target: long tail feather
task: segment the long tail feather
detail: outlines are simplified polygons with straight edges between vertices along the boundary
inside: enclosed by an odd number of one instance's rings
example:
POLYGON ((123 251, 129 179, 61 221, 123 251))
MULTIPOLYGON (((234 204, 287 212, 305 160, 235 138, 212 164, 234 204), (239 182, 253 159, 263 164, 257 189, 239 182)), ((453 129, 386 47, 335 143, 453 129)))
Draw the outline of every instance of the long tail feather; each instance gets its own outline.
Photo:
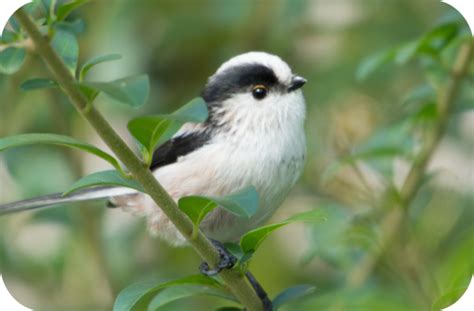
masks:
POLYGON ((43 196, 20 201, 6 204, 0 206, 0 216, 3 215, 22 211, 45 208, 60 204, 108 198, 115 196, 137 193, 137 191, 129 188, 119 187, 100 187, 102 188, 85 189, 87 190, 78 191, 69 195, 64 196, 60 193, 57 193, 43 196))

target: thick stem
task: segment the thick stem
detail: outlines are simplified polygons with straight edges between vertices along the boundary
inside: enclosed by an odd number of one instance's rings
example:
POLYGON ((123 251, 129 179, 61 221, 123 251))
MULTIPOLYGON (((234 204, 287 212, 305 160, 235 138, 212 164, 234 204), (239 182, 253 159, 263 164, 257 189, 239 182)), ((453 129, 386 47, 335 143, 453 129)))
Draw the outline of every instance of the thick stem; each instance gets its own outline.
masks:
MULTIPOLYGON (((158 182, 150 171, 119 136, 101 114, 94 107, 90 107, 87 99, 77 86, 75 79, 50 44, 48 39, 42 35, 37 27, 28 14, 21 9, 14 15, 29 35, 35 46, 36 51, 42 58, 47 65, 59 85, 79 112, 90 124, 118 158, 127 168, 135 179, 142 185, 146 192, 151 197, 200 256, 204 260, 214 266, 219 262, 219 255, 209 240, 208 240, 200 230, 196 238, 192 239, 193 224, 189 219, 178 207, 175 202, 158 182)), ((236 270, 223 270, 220 275, 229 289, 248 310, 262 310, 262 303, 248 283, 236 270)))

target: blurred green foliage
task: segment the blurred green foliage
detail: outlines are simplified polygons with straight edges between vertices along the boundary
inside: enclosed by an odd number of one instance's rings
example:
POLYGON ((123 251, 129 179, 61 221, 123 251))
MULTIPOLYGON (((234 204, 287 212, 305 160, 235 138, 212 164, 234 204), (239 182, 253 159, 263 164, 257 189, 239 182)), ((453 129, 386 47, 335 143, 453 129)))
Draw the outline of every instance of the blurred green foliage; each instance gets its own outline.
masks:
MULTIPOLYGON (((113 81, 129 74, 146 72, 150 75, 151 95, 146 105, 139 110, 113 103, 109 97, 93 92, 98 107, 131 142, 126 130, 127 122, 135 116, 169 112, 198 95, 208 77, 227 58, 249 50, 264 50, 282 56, 295 71, 310 80, 304 90, 308 105, 307 131, 309 152, 304 177, 272 221, 285 219, 299 211, 317 209, 326 215, 327 222, 286 227, 274 234, 254 257, 250 268, 273 297, 285 288, 301 283, 315 285, 316 289, 309 298, 284 306, 280 310, 438 310, 456 299, 467 285, 473 270, 474 228, 472 181, 474 150, 474 118, 473 63, 459 90, 456 106, 442 142, 432 157, 420 189, 402 216, 403 220, 389 243, 382 240, 384 228, 391 223, 397 193, 415 156, 438 119, 436 103, 447 85, 460 45, 471 34, 461 16, 449 6, 435 1, 290 0, 114 1, 87 1, 76 11, 65 9, 57 13, 64 31, 78 33, 79 43, 64 33, 56 38, 56 50, 69 45, 69 65, 73 69, 77 55, 80 64, 99 63, 93 56, 119 52, 123 59, 82 71, 87 73, 85 86, 105 90, 94 81, 113 81)), ((0 219, 0 271, 17 299, 37 310, 110 310, 119 291, 136 281, 156 288, 157 279, 173 279, 196 273, 199 258, 189 249, 173 249, 147 235, 142 221, 120 211, 105 210, 100 202, 15 215, 0 219)), ((49 132, 72 136, 105 148, 57 90, 20 91, 21 82, 36 77, 49 79, 47 70, 35 54, 22 52, 31 48, 27 41, 23 47, 2 49, 3 45, 18 39, 17 26, 13 21, 0 43, 0 91, 0 137, 29 132, 49 132)), ((42 146, 30 146, 0 154, 0 203, 64 190, 80 177, 109 167, 84 154, 42 146)), ((174 301, 163 306, 163 310, 211 310, 228 304, 210 297, 200 297, 174 301)), ((162 294, 165 300, 182 294, 172 290, 162 294)), ((52 84, 37 80, 29 89, 52 84)), ((125 89, 125 95, 115 100, 128 101, 125 89)), ((45 24, 53 20, 47 15, 45 24)))

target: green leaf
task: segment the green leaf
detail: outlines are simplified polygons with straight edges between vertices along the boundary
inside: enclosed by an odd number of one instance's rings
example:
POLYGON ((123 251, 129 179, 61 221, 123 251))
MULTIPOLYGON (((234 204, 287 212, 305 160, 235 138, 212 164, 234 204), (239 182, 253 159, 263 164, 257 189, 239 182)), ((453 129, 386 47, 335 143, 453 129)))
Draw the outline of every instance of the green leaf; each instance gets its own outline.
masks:
POLYGON ((277 229, 289 224, 289 222, 280 222, 282 223, 277 223, 263 226, 248 232, 241 238, 240 243, 242 249, 245 253, 250 252, 254 252, 267 237, 271 233, 277 229))
POLYGON ((473 278, 471 273, 467 273, 460 278, 455 281, 455 286, 443 294, 434 301, 432 306, 432 310, 442 310, 456 303, 459 299, 463 299, 462 297, 466 292, 473 278))
POLYGON ((19 34, 21 32, 21 28, 20 24, 17 20, 15 16, 13 16, 8 20, 8 24, 13 32, 17 34, 19 34))
POLYGON ((257 212, 259 204, 259 195, 256 189, 252 186, 248 186, 239 191, 227 196, 221 197, 207 197, 216 203, 223 208, 235 215, 241 217, 245 218, 249 218, 257 212))
POLYGON ((0 52, 0 73, 7 74, 12 74, 16 72, 20 69, 24 62, 26 55, 25 49, 21 48, 16 48, 10 47, 0 52))
POLYGON ((283 305, 293 300, 294 300, 313 294, 315 290, 315 287, 311 285, 299 285, 297 286, 291 287, 283 291, 276 296, 273 300, 273 305, 275 310, 276 310, 283 305))
POLYGON ((140 184, 134 180, 130 178, 125 178, 122 173, 116 170, 109 170, 91 174, 82 178, 76 182, 67 190, 62 195, 67 195, 73 192, 86 188, 94 187, 99 186, 120 186, 129 188, 137 190, 141 192, 145 192, 140 184))
POLYGON ((116 299, 114 304, 113 311, 129 311, 133 310, 134 306, 136 306, 142 298, 148 294, 153 292, 155 289, 157 292, 157 281, 142 281, 144 282, 135 283, 129 286, 120 292, 116 299))
POLYGON ((168 287, 182 285, 197 285, 209 287, 217 289, 223 289, 222 285, 214 279, 201 275, 195 275, 169 281, 157 285, 158 281, 149 281, 136 283, 126 288, 119 293, 114 305, 113 311, 131 311, 143 298, 148 297, 152 294, 156 293, 161 290, 168 287))
POLYGON ((36 79, 30 79, 25 81, 20 85, 20 89, 23 91, 28 91, 41 89, 48 88, 54 88, 58 87, 58 85, 55 81, 48 79, 38 78, 34 78, 36 79))
POLYGON ((199 225, 208 213, 212 211, 213 209, 217 207, 217 204, 208 198, 196 196, 187 196, 189 197, 184 197, 179 200, 178 203, 179 208, 191 219, 194 225, 193 230, 192 236, 195 238, 197 236, 199 225))
POLYGON ((222 291, 207 287, 192 285, 183 285, 179 286, 175 286, 167 288, 163 290, 156 295, 151 302, 148 307, 148 311, 154 311, 165 305, 174 301, 196 295, 206 295, 218 297, 233 301, 237 301, 232 296, 222 291))
POLYGON ((286 220, 283 222, 287 223, 302 222, 310 223, 314 223, 321 222, 326 220, 325 214, 318 208, 319 209, 314 209, 309 211, 296 214, 291 216, 286 220))
POLYGON ((228 242, 226 243, 224 243, 224 245, 225 249, 231 253, 234 256, 239 259, 241 259, 244 254, 239 244, 228 242))
POLYGON ((18 40, 18 34, 5 28, 3 31, 3 33, 0 33, 0 43, 4 43, 5 44, 13 42, 17 40, 18 40))
POLYGON ((405 64, 413 58, 417 52, 418 51, 419 43, 418 41, 415 41, 408 43, 403 46, 402 47, 397 49, 395 53, 395 59, 394 59, 396 64, 401 65, 405 64))
POLYGON ((99 56, 91 59, 84 64, 80 70, 79 76, 79 80, 82 81, 87 75, 90 70, 95 66, 102 63, 121 59, 123 57, 119 54, 108 54, 106 55, 99 56))
POLYGON ((146 103, 149 95, 150 87, 149 79, 147 75, 139 75, 124 78, 109 82, 81 82, 80 84, 104 93, 116 100, 133 107, 139 107, 146 103))
POLYGON ((422 106, 410 116, 410 121, 411 119, 414 123, 425 122, 431 122, 437 120, 438 116, 438 110, 437 103, 435 102, 427 102, 422 106))
POLYGON ((68 69, 74 74, 77 67, 79 52, 79 46, 76 37, 72 34, 68 32, 60 30, 56 30, 56 31, 51 43, 53 47, 63 60, 68 69))
POLYGON ((431 85, 429 84, 424 84, 417 87, 411 91, 404 97, 402 101, 404 105, 415 103, 417 103, 421 101, 434 100, 436 95, 435 91, 431 85))
POLYGON ((128 128, 130 132, 141 145, 147 149, 150 154, 153 152, 157 145, 169 138, 176 133, 183 124, 187 122, 198 123, 204 122, 208 117, 207 105, 203 99, 198 97, 194 99, 173 113, 165 115, 161 115, 141 117, 131 120, 128 124, 128 128))
POLYGON ((121 169, 120 165, 114 157, 98 148, 91 145, 75 139, 71 137, 61 135, 53 134, 22 134, 20 135, 12 136, 0 139, 0 152, 9 148, 37 144, 48 144, 64 146, 70 147, 82 150, 95 155, 103 159, 108 162, 117 169, 121 169))
POLYGON ((316 209, 311 211, 298 214, 295 215, 282 222, 266 225, 255 229, 248 232, 242 236, 240 241, 240 245, 244 253, 255 252, 264 240, 275 230, 292 223, 297 222, 317 222, 324 221, 325 218, 319 209, 316 209))
POLYGON ((450 23, 442 24, 428 32, 420 41, 418 49, 421 52, 426 52, 431 53, 432 50, 438 52, 445 48, 456 36, 459 32, 459 24, 450 22, 450 23))
POLYGON ((215 208, 219 206, 235 215, 248 218, 255 214, 258 209, 258 193, 254 187, 250 186, 230 195, 222 197, 190 196, 181 198, 178 202, 178 205, 183 212, 191 219, 194 225, 193 236, 196 236, 200 223, 204 220, 205 216, 215 208))
POLYGON ((381 67, 384 65, 389 63, 395 59, 396 55, 396 50, 392 49, 391 50, 380 52, 376 54, 370 56, 363 61, 359 66, 356 71, 356 78, 358 81, 362 81, 366 79, 381 67))
POLYGON ((173 122, 162 117, 156 116, 149 116, 143 117, 136 118, 130 121, 127 126, 129 131, 136 140, 151 154, 155 148, 154 147, 167 130, 173 122))
POLYGON ((408 43, 399 47, 380 52, 370 56, 361 63, 356 72, 356 79, 360 81, 364 80, 384 65, 393 62, 399 65, 405 64, 416 56, 424 55, 428 56, 438 62, 440 57, 439 52, 447 46, 454 39, 459 32, 459 25, 455 23, 448 23, 439 26, 424 35, 419 39, 408 43))
POLYGON ((83 5, 89 2, 91 0, 77 0, 65 4, 61 6, 57 9, 57 13, 56 13, 58 21, 62 21, 66 19, 74 10, 83 5))
POLYGON ((419 39, 409 43, 395 50, 395 62, 400 65, 405 64, 416 56, 419 55, 426 55, 438 61, 439 57, 439 52, 451 42, 451 40, 455 38, 459 30, 459 26, 454 23, 447 23, 439 26, 424 35, 419 39))
POLYGON ((201 123, 206 121, 208 117, 208 111, 206 102, 200 97, 197 97, 192 100, 171 114, 166 116, 173 120, 184 122, 201 123))
POLYGON ((77 19, 73 21, 66 21, 56 22, 54 27, 59 30, 71 33, 76 35, 81 33, 84 32, 85 28, 85 24, 84 20, 80 19, 77 19))
POLYGON ((89 103, 92 103, 99 94, 99 90, 98 92, 96 89, 83 85, 79 84, 78 86, 79 88, 86 97, 87 98, 89 103))
POLYGON ((44 12, 49 18, 50 13, 55 11, 55 7, 52 6, 56 3, 56 1, 50 0, 39 0, 39 1, 42 5, 44 12))

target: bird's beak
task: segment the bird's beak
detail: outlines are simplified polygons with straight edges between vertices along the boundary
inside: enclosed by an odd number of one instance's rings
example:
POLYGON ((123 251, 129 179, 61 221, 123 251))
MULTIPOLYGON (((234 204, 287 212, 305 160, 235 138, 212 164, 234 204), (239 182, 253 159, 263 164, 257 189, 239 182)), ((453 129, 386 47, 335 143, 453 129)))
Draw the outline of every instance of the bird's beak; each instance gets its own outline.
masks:
POLYGON ((296 90, 302 87, 307 81, 306 79, 300 76, 295 76, 297 75, 293 76, 290 84, 288 88, 288 92, 291 92, 296 90))

